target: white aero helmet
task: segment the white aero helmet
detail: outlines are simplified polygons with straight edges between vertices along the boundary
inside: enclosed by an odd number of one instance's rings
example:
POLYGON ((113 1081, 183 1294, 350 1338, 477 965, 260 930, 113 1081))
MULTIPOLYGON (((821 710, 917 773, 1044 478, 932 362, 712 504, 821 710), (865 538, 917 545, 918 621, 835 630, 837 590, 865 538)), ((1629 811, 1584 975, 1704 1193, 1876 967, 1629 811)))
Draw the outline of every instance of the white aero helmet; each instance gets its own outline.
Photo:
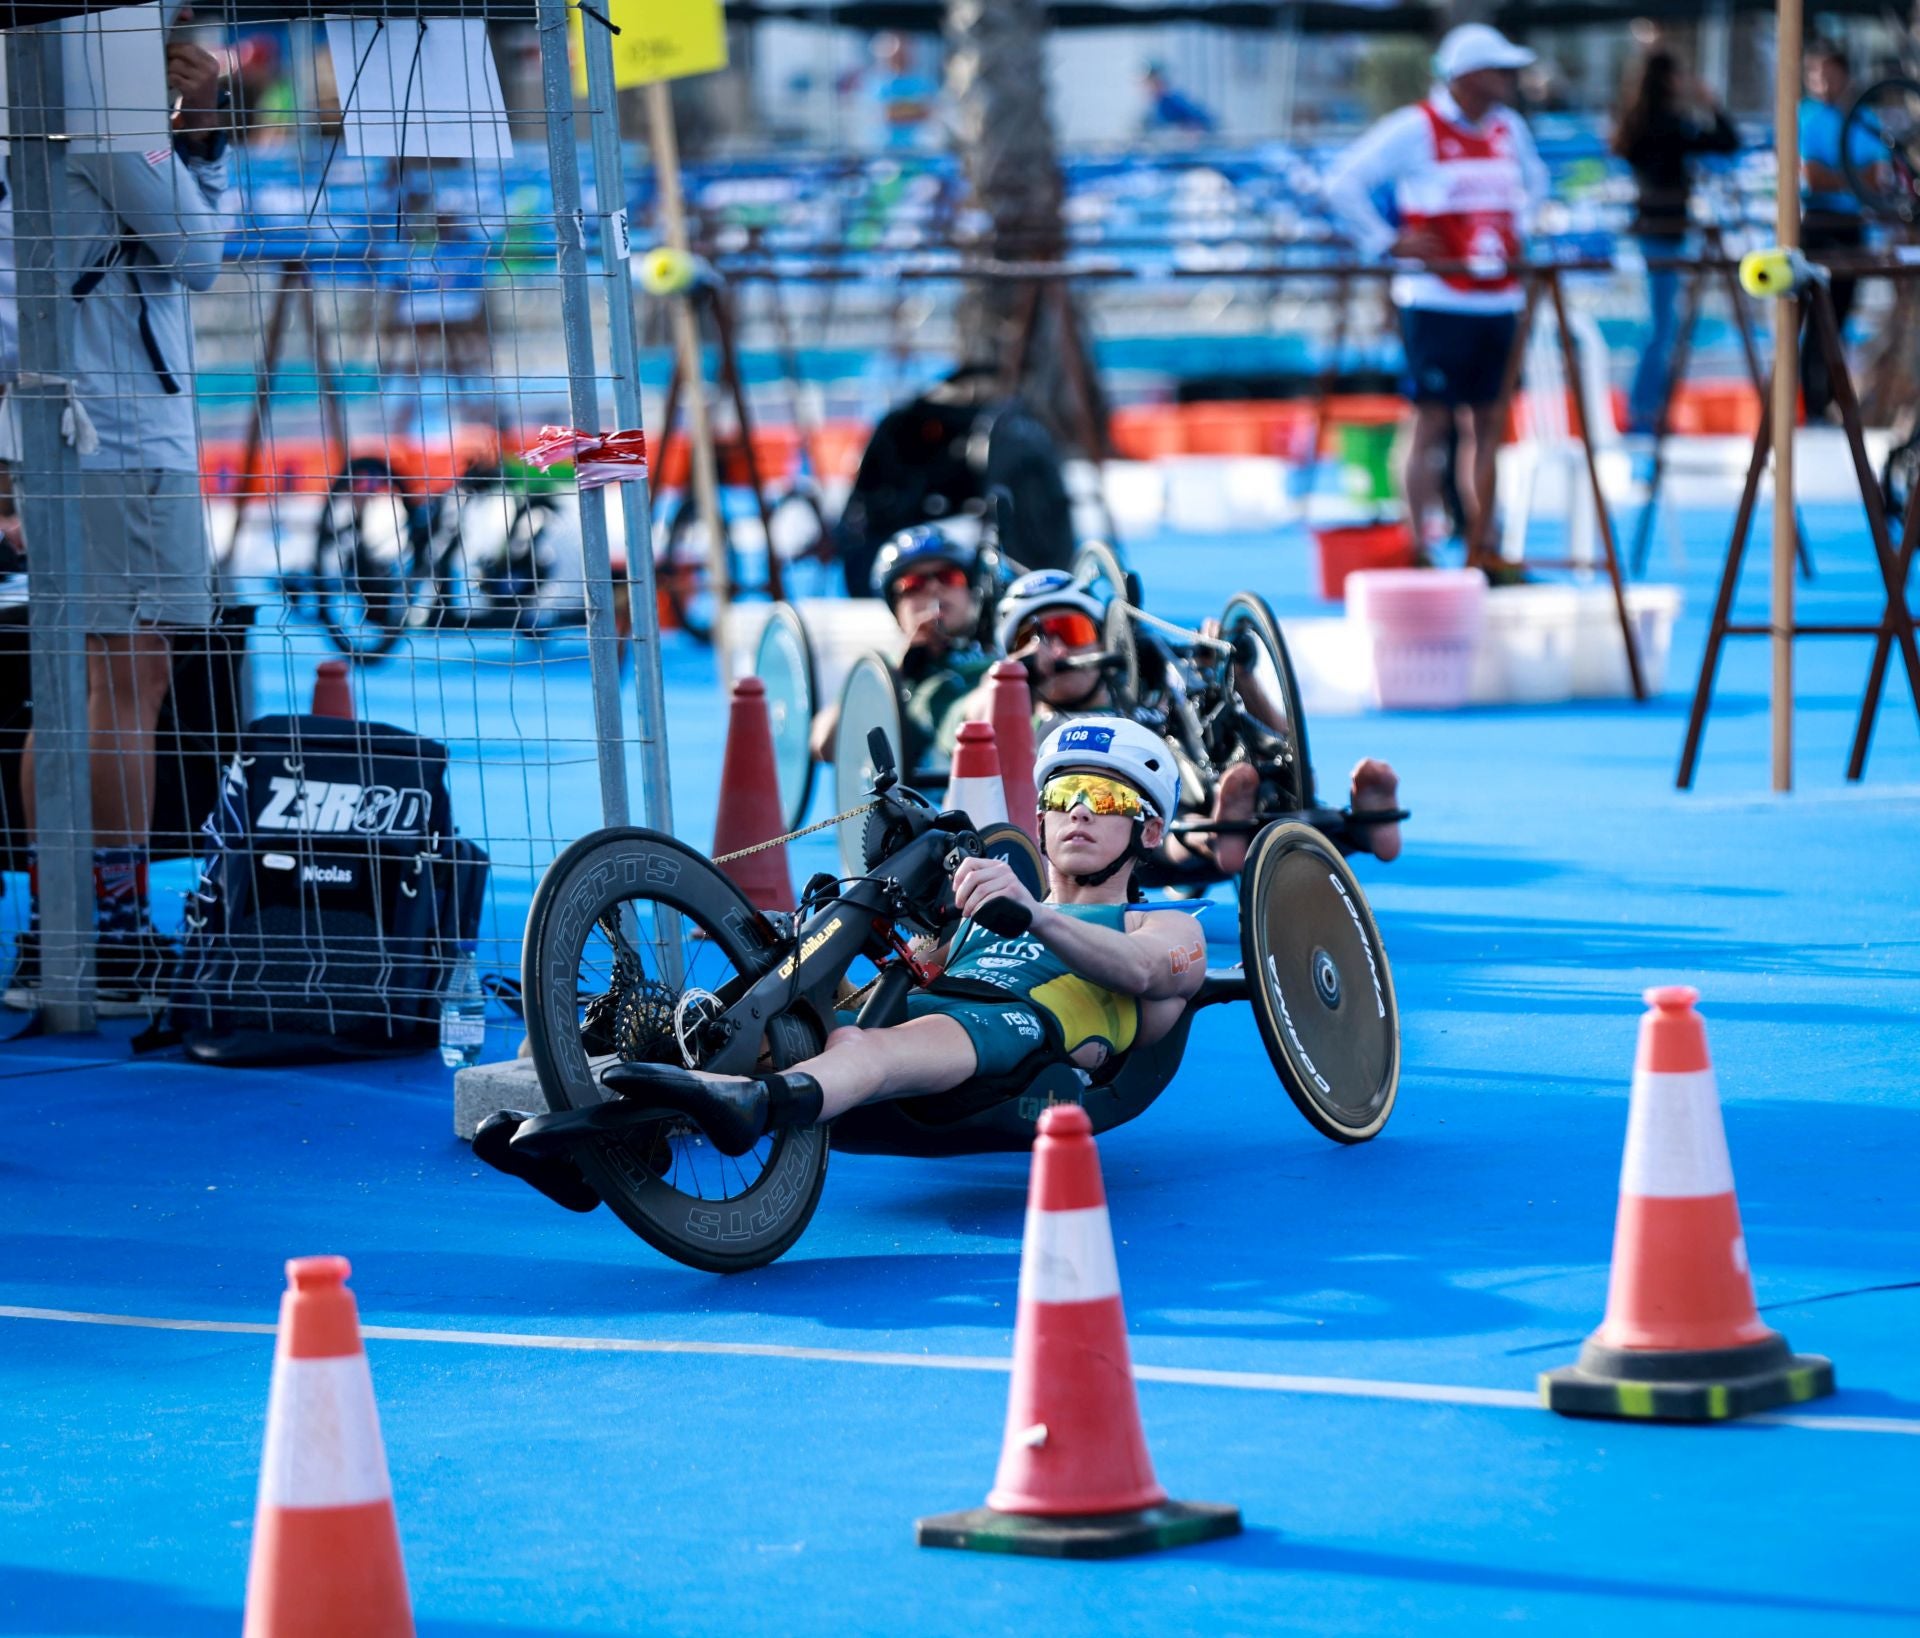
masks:
POLYGON ((1068 769, 1087 769, 1109 773, 1139 791, 1156 814, 1169 823, 1175 818, 1179 802, 1180 776, 1174 754, 1164 739, 1149 729, 1124 717, 1104 715, 1073 718, 1055 727, 1045 736, 1038 750, 1034 773, 1036 789, 1042 788, 1053 774, 1068 769))
POLYGON ((1098 624, 1104 619, 1107 608, 1067 571, 1057 569, 1036 570, 1021 576, 1007 588, 998 605, 995 624, 998 647, 1004 653, 1011 651, 1015 634, 1028 617, 1050 608, 1070 608, 1086 613, 1098 624))

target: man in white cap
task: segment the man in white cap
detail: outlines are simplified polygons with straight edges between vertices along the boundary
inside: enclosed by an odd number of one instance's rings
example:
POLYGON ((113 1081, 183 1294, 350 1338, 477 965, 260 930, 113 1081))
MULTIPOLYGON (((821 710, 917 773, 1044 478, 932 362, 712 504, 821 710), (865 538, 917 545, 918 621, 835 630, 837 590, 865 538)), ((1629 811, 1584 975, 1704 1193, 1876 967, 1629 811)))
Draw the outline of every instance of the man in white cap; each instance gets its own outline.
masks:
POLYGON ((1410 512, 1423 545, 1445 538, 1444 476, 1449 446, 1458 432, 1457 484, 1469 531, 1492 508, 1495 407, 1524 295, 1509 265, 1520 257, 1532 215, 1547 191, 1547 175, 1525 124, 1510 106, 1516 72, 1536 57, 1487 24, 1467 23, 1448 32, 1433 58, 1439 82, 1426 100, 1388 115, 1339 158, 1326 181, 1326 196, 1336 215, 1361 252, 1428 264, 1395 277, 1391 293, 1400 314, 1415 421, 1405 480, 1410 512))

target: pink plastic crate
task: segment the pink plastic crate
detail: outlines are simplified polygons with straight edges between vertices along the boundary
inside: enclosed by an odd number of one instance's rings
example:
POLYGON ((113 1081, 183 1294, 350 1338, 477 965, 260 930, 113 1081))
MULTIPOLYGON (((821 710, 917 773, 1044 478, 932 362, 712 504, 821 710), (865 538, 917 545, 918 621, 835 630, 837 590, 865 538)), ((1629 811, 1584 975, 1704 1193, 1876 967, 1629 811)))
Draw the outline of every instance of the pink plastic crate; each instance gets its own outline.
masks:
POLYGON ((1348 616, 1365 627, 1370 652, 1374 700, 1383 709, 1451 709, 1466 705, 1485 619, 1486 578, 1479 571, 1385 570, 1356 573, 1348 582, 1348 616))

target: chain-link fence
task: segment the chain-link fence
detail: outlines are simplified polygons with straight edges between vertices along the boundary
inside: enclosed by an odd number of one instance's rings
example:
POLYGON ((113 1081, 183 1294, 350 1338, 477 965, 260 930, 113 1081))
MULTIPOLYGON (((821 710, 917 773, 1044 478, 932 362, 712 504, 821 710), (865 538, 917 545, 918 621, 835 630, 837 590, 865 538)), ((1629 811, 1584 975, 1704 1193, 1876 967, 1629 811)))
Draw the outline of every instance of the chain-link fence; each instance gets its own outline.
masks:
POLYGON ((371 1051, 430 1042, 464 944, 481 973, 513 974, 532 887, 559 847, 594 824, 627 819, 627 745, 637 743, 648 821, 669 824, 652 583, 644 483, 580 492, 566 466, 541 471, 521 455, 543 424, 638 427, 634 326, 606 25, 583 8, 584 61, 569 68, 566 0, 329 6, 330 16, 255 5, 217 27, 172 3, 97 12, 8 33, 7 246, 18 284, 6 297, 6 455, 13 498, 0 591, 0 930, 13 958, 7 1001, 65 1029, 114 1012, 150 1013, 171 997, 193 1040, 237 1053, 301 1034, 371 1051))

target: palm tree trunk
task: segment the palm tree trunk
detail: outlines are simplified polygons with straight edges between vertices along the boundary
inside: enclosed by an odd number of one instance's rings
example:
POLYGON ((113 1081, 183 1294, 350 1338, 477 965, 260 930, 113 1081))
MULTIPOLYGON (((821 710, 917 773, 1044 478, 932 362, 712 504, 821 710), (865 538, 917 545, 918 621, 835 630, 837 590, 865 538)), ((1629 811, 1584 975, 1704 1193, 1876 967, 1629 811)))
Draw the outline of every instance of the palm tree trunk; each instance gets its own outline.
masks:
MULTIPOLYGON (((955 140, 974 205, 988 220, 977 252, 1000 261, 1055 260, 1066 250, 1062 210, 1065 191, 1049 109, 1045 73, 1045 30, 1040 0, 947 0, 947 91, 955 115, 955 140)), ((1105 405, 1084 345, 1085 324, 1043 289, 1019 389, 1058 440, 1084 446, 1086 426, 1097 446, 1105 443, 1105 405), (1084 382, 1092 403, 1082 406, 1076 382, 1084 382)), ((961 361, 1005 368, 1014 358, 1024 315, 1035 306, 1031 286, 1008 280, 981 280, 966 286, 955 312, 961 361)))

